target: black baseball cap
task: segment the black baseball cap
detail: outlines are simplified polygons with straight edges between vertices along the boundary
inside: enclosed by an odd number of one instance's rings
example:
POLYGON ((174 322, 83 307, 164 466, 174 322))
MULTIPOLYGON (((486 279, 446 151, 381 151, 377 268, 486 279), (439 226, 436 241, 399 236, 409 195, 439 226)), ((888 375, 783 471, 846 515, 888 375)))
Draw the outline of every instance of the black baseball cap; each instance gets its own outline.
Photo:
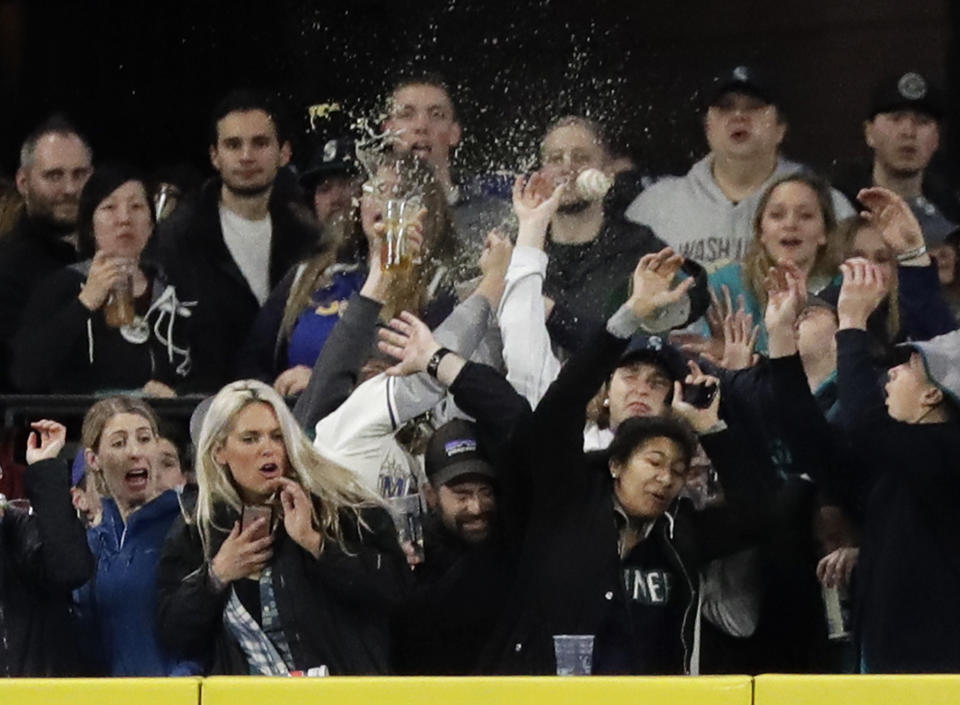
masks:
POLYGON ((454 419, 437 429, 429 441, 425 456, 425 469, 427 477, 432 485, 439 486, 468 475, 478 475, 490 478, 496 478, 495 469, 480 452, 476 424, 462 419, 454 419))
POLYGON ((359 170, 354 149, 355 143, 349 136, 327 140, 313 155, 306 170, 299 177, 300 185, 310 192, 320 180, 334 176, 350 176, 358 174, 359 170))
POLYGON ((781 107, 779 96, 774 83, 768 75, 754 66, 746 64, 739 64, 713 77, 704 89, 704 110, 716 104, 723 95, 732 92, 737 92, 757 97, 768 104, 781 107))
POLYGON ((652 363, 662 368, 673 381, 683 380, 688 373, 686 359, 680 351, 660 336, 635 333, 631 338, 617 365, 618 368, 637 361, 652 363))
POLYGON ((888 76, 876 85, 872 95, 869 118, 873 119, 877 114, 907 109, 929 115, 939 121, 943 116, 943 98, 938 88, 930 83, 928 79, 918 72, 911 71, 901 74, 888 76))

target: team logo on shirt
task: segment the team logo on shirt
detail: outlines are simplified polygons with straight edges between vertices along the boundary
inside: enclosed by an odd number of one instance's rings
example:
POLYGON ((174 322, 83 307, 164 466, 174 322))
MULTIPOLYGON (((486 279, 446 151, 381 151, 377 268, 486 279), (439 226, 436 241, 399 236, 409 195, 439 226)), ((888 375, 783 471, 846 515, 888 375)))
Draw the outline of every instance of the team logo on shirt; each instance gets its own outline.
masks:
POLYGON ((630 601, 653 606, 662 606, 670 603, 673 584, 673 575, 665 570, 653 570, 647 571, 635 568, 625 568, 623 572, 627 597, 630 601))
POLYGON ((317 306, 314 313, 319 316, 330 316, 337 315, 342 316, 347 307, 348 301, 346 300, 339 300, 326 304, 317 306))

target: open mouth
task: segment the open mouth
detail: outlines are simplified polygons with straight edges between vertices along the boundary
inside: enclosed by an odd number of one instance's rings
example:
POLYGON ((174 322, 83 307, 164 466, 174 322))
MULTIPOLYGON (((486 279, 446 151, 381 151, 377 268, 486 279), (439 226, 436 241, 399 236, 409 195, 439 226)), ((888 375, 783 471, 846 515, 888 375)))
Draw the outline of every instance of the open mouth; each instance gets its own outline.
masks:
POLYGON ((129 489, 136 491, 146 489, 149 479, 149 471, 145 468, 135 468, 128 471, 124 476, 124 480, 129 489))
POLYGON ((748 130, 742 129, 738 129, 730 132, 731 139, 737 142, 742 142, 749 138, 750 134, 748 130))
POLYGON ((795 248, 800 246, 803 244, 803 240, 799 238, 785 238, 780 240, 780 246, 787 248, 795 248))
POLYGON ((415 142, 411 144, 410 149, 411 152, 418 156, 424 157, 430 155, 432 152, 432 147, 428 143, 422 142, 415 142))
POLYGON ((259 469, 260 473, 267 477, 271 478, 279 476, 281 472, 280 466, 276 463, 266 463, 261 465, 259 469))

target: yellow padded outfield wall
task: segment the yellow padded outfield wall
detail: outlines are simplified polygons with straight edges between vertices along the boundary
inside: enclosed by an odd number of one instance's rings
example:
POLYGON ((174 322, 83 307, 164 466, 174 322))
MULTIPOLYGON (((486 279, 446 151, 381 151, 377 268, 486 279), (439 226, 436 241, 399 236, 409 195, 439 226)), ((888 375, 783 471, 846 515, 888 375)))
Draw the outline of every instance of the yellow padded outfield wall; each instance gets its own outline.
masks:
POLYGON ((0 679, 0 704, 5 705, 199 705, 201 678, 138 678, 134 679, 112 678, 70 679, 40 678, 34 679, 0 679))
POLYGON ((427 703, 452 705, 752 705, 752 682, 749 676, 717 676, 696 678, 638 677, 558 677, 359 678, 351 677, 323 678, 302 678, 214 677, 203 680, 202 705, 315 705, 320 702, 341 705, 423 705, 427 703))
POLYGON ((762 675, 755 678, 754 704, 759 705, 960 705, 960 675, 813 676, 762 675))

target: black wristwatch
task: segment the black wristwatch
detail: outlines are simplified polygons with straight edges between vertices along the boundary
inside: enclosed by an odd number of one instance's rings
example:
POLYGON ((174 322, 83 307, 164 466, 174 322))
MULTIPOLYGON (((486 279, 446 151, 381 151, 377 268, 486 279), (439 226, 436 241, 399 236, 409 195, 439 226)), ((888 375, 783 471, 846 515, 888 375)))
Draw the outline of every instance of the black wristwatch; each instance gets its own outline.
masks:
POLYGON ((426 372, 432 377, 437 378, 437 374, 438 368, 443 357, 452 352, 452 351, 445 347, 441 347, 432 355, 426 366, 426 372))

